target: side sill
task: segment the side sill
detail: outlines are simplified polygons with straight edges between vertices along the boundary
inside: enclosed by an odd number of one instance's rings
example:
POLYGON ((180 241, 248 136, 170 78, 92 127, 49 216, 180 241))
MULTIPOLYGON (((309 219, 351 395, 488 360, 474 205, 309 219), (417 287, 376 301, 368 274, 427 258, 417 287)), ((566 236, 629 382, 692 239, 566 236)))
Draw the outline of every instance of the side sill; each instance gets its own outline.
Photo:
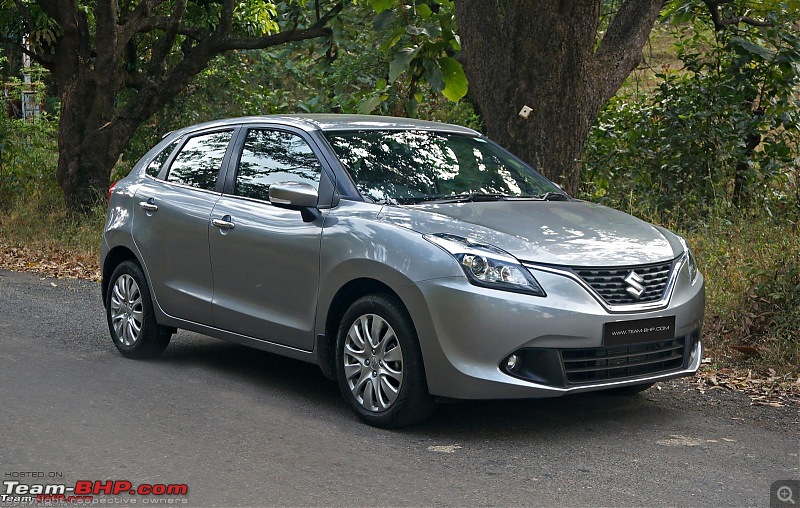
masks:
POLYGON ((319 365, 315 351, 308 351, 227 331, 217 328, 189 321, 183 320, 162 314, 159 324, 188 330, 222 340, 250 347, 264 351, 319 365))

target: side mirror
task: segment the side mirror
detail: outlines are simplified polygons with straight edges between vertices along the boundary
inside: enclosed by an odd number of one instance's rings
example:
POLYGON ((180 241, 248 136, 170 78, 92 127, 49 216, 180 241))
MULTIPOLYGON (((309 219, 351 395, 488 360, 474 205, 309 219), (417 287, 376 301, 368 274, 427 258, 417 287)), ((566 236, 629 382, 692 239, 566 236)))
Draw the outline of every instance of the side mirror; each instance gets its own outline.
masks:
POLYGON ((291 210, 296 210, 300 211, 304 222, 311 222, 321 216, 319 209, 317 208, 318 200, 318 191, 311 184, 296 182, 283 182, 271 185, 269 189, 269 198, 271 203, 275 206, 291 210))

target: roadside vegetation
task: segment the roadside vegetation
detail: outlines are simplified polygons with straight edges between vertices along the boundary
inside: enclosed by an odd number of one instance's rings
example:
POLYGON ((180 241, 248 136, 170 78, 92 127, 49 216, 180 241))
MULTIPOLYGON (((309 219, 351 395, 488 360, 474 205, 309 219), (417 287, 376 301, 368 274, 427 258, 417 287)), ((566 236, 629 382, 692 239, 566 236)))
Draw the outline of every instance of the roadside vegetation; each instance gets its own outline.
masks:
POLYGON ((735 366, 779 372, 796 381, 800 362, 800 163, 800 40, 797 30, 779 30, 781 13, 772 13, 773 27, 758 30, 716 31, 702 17, 691 17, 673 12, 674 25, 661 25, 652 34, 653 55, 606 106, 593 126, 583 160, 583 195, 588 199, 619 208, 651 222, 662 224, 685 236, 693 248, 707 283, 707 318, 705 332, 712 365, 721 368, 735 366))
POLYGON ((103 207, 98 206, 85 216, 73 214, 66 209, 62 193, 56 182, 55 176, 58 154, 56 143, 55 119, 46 117, 30 122, 0 116, 0 130, 3 134, 0 155, 0 267, 23 271, 35 271, 54 276, 73 276, 97 279, 97 258, 105 211, 103 207))
MULTIPOLYGON (((791 11, 771 13, 772 27, 752 27, 736 31, 718 31, 688 10, 677 10, 661 21, 645 50, 646 63, 636 70, 594 123, 582 161, 581 198, 600 202, 673 229, 688 239, 707 282, 706 353, 714 373, 730 369, 788 383, 800 394, 800 188, 800 42, 797 30, 782 30, 791 11)), ((395 41, 381 39, 381 30, 374 29, 365 6, 355 8, 365 24, 335 24, 336 55, 329 44, 311 40, 278 50, 240 51, 219 56, 184 92, 139 129, 112 173, 112 181, 125 175, 139 157, 167 131, 201 121, 238 115, 295 112, 360 112, 414 116, 482 128, 481 117, 468 99, 450 102, 428 84, 385 79, 395 41)), ((58 110, 34 121, 21 121, 0 113, 0 267, 36 271, 51 275, 97 278, 97 257, 105 210, 98 206, 85 215, 68 212, 56 180, 58 110)))

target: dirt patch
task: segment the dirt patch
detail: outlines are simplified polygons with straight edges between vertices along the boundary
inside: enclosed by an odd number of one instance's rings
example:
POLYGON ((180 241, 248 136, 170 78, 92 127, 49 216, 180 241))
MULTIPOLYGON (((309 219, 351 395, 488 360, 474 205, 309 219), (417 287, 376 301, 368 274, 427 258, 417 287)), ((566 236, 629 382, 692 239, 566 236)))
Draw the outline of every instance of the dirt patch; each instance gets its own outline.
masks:
POLYGON ((800 436, 800 402, 796 399, 783 394, 780 406, 763 405, 756 403, 761 399, 753 398, 760 396, 741 388, 730 388, 719 386, 713 389, 701 388, 707 374, 700 372, 697 376, 657 383, 654 387, 642 393, 643 397, 667 406, 679 409, 691 409, 714 418, 722 418, 743 424, 751 424, 766 429, 800 436))
POLYGON ((97 259, 92 255, 69 252, 64 249, 42 247, 37 249, 21 245, 16 245, 0 242, 0 268, 15 271, 36 273, 46 276, 60 278, 76 278, 100 281, 100 272, 97 259))
POLYGON ((713 369, 703 366, 695 377, 696 388, 702 393, 709 391, 724 390, 742 392, 750 398, 751 405, 775 407, 794 406, 800 406, 800 375, 778 375, 774 369, 768 369, 764 374, 748 369, 737 369, 731 368, 713 369))

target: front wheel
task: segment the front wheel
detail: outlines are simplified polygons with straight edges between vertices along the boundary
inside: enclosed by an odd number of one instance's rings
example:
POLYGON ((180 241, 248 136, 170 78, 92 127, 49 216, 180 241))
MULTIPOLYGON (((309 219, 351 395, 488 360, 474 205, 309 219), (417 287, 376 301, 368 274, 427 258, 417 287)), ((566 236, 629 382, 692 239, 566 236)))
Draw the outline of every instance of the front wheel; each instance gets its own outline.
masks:
POLYGON ((377 427, 394 428, 415 424, 427 418, 434 409, 434 398, 428 393, 421 352, 415 330, 403 306, 393 298, 385 295, 368 295, 354 302, 343 317, 338 331, 336 356, 337 378, 341 393, 353 411, 366 423, 377 427))
POLYGON ((158 324, 156 320, 149 289, 145 275, 137 264, 131 261, 125 261, 116 268, 111 277, 106 298, 106 309, 108 326, 114 344, 121 354, 130 358, 151 358, 159 355, 166 349, 171 337, 171 330, 158 324))

